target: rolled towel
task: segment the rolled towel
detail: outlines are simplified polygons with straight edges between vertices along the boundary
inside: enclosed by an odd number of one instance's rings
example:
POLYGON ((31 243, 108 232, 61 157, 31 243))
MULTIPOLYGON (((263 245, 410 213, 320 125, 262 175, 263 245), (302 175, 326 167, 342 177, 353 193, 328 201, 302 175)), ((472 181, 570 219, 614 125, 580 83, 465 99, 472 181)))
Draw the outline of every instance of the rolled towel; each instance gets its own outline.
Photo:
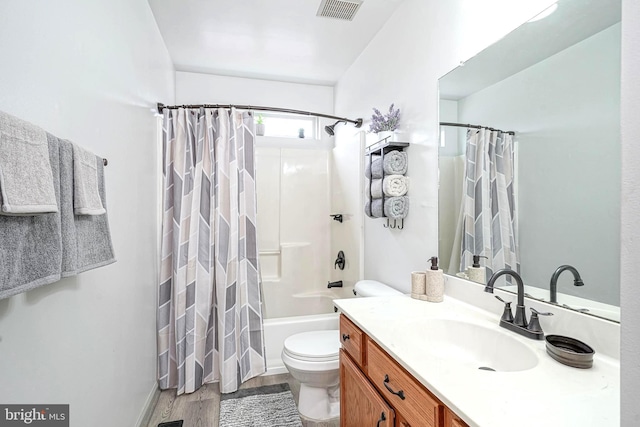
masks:
POLYGON ((372 218, 379 218, 383 217, 383 206, 382 199, 373 199, 373 203, 368 198, 365 204, 365 214, 372 218))
POLYGON ((371 180, 371 173, 373 169, 373 178, 378 179, 383 178, 383 161, 379 155, 371 155, 371 160, 368 158, 365 159, 365 177, 371 180))
POLYGON ((73 143, 74 197, 74 213, 77 215, 101 215, 106 212, 100 198, 98 186, 97 163, 98 159, 96 155, 73 143))
POLYGON ((385 174, 390 175, 395 174, 400 175, 404 175, 407 171, 408 161, 407 154, 404 152, 394 150, 385 154, 383 160, 383 169, 385 174))
POLYGON ((0 111, 0 191, 1 205, 0 214, 11 215, 34 215, 58 212, 58 208, 54 186, 53 174, 49 156, 49 150, 46 132, 38 127, 22 120, 0 111))
POLYGON ((365 193, 367 197, 371 196, 374 199, 378 199, 382 198, 383 194, 383 180, 381 179, 374 179, 370 182, 371 187, 370 194, 369 193, 369 189, 367 188, 365 193))
POLYGON ((408 192, 409 182, 409 178, 401 175, 389 175, 384 178, 382 186, 383 191, 385 195, 391 197, 395 197, 404 196, 408 192))
POLYGON ((392 197, 385 200, 384 205, 384 212, 385 216, 394 219, 403 219, 407 216, 409 209, 409 196, 402 196, 400 197, 392 197))

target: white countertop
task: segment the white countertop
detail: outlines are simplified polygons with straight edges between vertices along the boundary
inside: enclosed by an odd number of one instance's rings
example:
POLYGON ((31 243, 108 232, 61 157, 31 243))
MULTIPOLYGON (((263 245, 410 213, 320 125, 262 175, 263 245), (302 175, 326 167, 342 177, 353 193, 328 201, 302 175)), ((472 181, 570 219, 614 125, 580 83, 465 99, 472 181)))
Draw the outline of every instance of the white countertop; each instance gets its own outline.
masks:
POLYGON ((392 297, 352 298, 333 301, 339 309, 454 412, 471 426, 483 427, 540 426, 550 427, 587 426, 620 426, 620 399, 619 360, 596 353, 592 369, 571 368, 554 361, 546 352, 545 342, 528 339, 498 326, 500 313, 491 313, 447 296, 443 303, 430 303, 403 296, 392 297), (463 321, 504 332, 531 348, 539 359, 535 368, 514 372, 492 372, 482 370, 430 354, 427 347, 428 337, 420 326, 435 318, 463 321))

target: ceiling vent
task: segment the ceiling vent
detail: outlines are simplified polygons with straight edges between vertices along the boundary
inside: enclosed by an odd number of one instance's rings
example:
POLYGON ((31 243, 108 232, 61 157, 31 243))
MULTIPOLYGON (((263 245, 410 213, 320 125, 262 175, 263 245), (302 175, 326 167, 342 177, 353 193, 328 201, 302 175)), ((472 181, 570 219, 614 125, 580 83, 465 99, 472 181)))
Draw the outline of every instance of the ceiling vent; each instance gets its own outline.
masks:
POLYGON ((317 13, 317 16, 352 21, 362 2, 361 0, 351 0, 347 1, 343 0, 322 0, 317 13))

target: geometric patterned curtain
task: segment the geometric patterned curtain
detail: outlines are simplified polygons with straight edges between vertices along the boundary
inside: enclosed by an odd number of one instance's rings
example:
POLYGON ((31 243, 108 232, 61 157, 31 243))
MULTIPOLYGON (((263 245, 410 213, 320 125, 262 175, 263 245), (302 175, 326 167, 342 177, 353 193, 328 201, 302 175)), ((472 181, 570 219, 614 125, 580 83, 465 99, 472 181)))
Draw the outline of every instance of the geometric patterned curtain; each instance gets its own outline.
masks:
MULTIPOLYGON (((463 215, 463 228, 460 263, 460 272, 473 263, 472 255, 480 255, 488 257, 485 261, 487 280, 495 271, 506 268, 511 269, 519 273, 520 269, 516 244, 516 215, 513 183, 514 177, 514 147, 512 134, 482 128, 467 130, 465 185, 462 205, 463 215)), ((506 279, 510 284, 510 276, 506 279)))
POLYGON ((195 392, 203 384, 219 381, 221 393, 235 392, 242 382, 262 373, 266 370, 256 232, 256 197, 254 147, 255 124, 251 113, 222 109, 163 109, 163 209, 160 278, 157 310, 158 381, 161 389, 176 388, 178 394, 195 392))

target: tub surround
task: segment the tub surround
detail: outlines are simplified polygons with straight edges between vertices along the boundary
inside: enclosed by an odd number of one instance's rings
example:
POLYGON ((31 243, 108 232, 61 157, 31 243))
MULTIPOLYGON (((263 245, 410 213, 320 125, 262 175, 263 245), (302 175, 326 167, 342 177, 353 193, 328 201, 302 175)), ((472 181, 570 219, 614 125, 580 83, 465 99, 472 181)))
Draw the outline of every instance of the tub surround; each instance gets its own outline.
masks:
MULTIPOLYGON (((428 303, 403 296, 393 297, 336 300, 334 305, 421 383, 470 426, 485 427, 511 426, 515 423, 522 426, 559 426, 576 425, 587 426, 620 425, 619 328, 619 324, 558 308, 549 310, 549 306, 526 300, 527 317, 530 313, 529 307, 555 312, 555 322, 545 318, 540 320, 546 334, 563 334, 581 339, 596 349, 593 368, 584 370, 561 365, 546 354, 545 342, 528 339, 499 327, 502 304, 490 294, 469 287, 468 282, 448 280, 447 294, 443 303, 428 303), (535 368, 514 372, 490 372, 457 362, 451 358, 439 358, 428 351, 428 336, 420 326, 434 319, 448 319, 470 323, 507 334, 530 348, 539 359, 535 368), (479 301, 488 311, 455 298, 450 294, 462 293, 462 287, 466 290, 465 297, 479 301), (616 335, 618 339, 590 339, 596 335, 616 335), (577 329, 571 332, 568 327, 577 329)), ((510 298, 508 293, 501 297, 510 298)))

